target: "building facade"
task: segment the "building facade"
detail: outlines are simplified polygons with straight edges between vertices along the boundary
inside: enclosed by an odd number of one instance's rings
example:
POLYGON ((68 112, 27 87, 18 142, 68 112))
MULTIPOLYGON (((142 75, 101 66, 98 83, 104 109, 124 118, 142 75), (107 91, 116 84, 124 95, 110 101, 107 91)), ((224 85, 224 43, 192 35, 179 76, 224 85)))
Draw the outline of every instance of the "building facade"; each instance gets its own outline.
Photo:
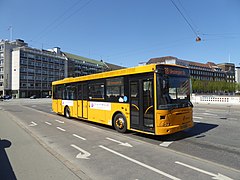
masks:
POLYGON ((222 72, 223 70, 226 74, 226 80, 227 82, 231 82, 234 83, 235 81, 235 65, 232 63, 224 63, 220 64, 217 64, 218 67, 222 69, 222 72))
POLYGON ((65 52, 61 52, 64 57, 66 58, 67 62, 67 76, 70 77, 76 77, 90 74, 103 72, 107 70, 109 68, 101 61, 99 61, 92 59, 76 55, 65 52))
POLYGON ((190 61, 182 60, 175 57, 169 56, 165 56, 167 57, 154 58, 150 59, 147 63, 148 64, 154 63, 173 64, 185 66, 189 68, 191 77, 194 79, 198 80, 213 81, 235 82, 235 72, 231 70, 235 69, 235 68, 234 64, 230 63, 226 63, 220 64, 218 65, 212 62, 207 62, 206 64, 190 61))
POLYGON ((65 73, 66 66, 67 66, 65 57, 60 54, 56 53, 55 51, 41 50, 28 47, 19 47, 13 49, 12 54, 12 84, 11 93, 13 97, 18 98, 26 98, 36 94, 36 97, 45 97, 51 95, 51 85, 52 81, 58 80, 67 77, 65 73))
POLYGON ((235 81, 238 83, 240 83, 240 67, 236 67, 235 70, 235 81))
POLYGON ((92 59, 72 54, 66 52, 62 52, 58 47, 51 49, 47 50, 31 48, 22 40, 18 39, 14 41, 2 40, 0 42, 0 97, 6 95, 11 95, 15 98, 27 98, 35 94, 38 97, 45 97, 51 95, 51 82, 68 77, 74 77, 107 71, 115 69, 120 69, 124 67, 119 66, 115 66, 111 63, 109 67, 105 62, 92 59))
POLYGON ((26 44, 23 40, 17 39, 16 41, 0 40, 0 96, 7 95, 11 95, 11 90, 12 86, 11 81, 12 83, 12 52, 13 48, 27 46, 27 42, 26 44))

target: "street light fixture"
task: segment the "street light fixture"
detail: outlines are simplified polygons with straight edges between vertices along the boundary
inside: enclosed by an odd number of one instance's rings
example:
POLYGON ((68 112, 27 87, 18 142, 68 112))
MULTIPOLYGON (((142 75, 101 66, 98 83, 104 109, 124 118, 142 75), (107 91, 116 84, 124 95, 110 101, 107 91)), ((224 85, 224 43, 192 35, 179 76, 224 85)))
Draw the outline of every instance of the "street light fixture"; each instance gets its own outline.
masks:
POLYGON ((198 36, 197 35, 196 42, 200 42, 201 40, 202 39, 198 36))

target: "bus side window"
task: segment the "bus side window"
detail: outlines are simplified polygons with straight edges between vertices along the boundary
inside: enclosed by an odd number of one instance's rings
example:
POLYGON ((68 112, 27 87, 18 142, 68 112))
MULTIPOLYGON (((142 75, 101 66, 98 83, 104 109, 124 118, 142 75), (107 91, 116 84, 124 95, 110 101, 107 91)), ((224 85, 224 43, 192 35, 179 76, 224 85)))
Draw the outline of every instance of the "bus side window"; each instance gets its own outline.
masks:
POLYGON ((53 86, 53 99, 62 99, 63 97, 63 86, 61 85, 55 85, 57 86, 53 86))
POLYGON ((106 81, 106 97, 108 101, 118 102, 120 97, 123 97, 124 95, 124 86, 123 77, 114 78, 108 79, 106 81))
POLYGON ((76 100, 76 94, 77 96, 76 91, 76 86, 74 85, 69 85, 65 87, 64 94, 64 99, 67 100, 76 100))
POLYGON ((95 83, 93 84, 89 84, 89 99, 104 99, 104 87, 105 89, 104 83, 95 83))
POLYGON ((78 100, 82 100, 82 86, 83 85, 79 84, 76 86, 78 87, 77 90, 77 95, 76 95, 78 100))
POLYGON ((88 85, 87 84, 83 84, 83 93, 82 91, 83 95, 83 100, 87 100, 88 98, 88 85))

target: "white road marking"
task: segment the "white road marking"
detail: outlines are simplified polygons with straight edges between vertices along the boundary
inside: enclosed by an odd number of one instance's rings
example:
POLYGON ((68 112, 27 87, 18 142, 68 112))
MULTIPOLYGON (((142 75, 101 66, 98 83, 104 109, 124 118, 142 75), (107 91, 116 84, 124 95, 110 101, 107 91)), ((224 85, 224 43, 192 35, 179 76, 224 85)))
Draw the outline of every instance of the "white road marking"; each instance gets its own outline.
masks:
POLYGON ((47 122, 45 122, 45 124, 52 125, 51 123, 47 122))
POLYGON ((114 142, 119 143, 119 145, 125 146, 128 147, 134 147, 132 145, 128 143, 124 143, 114 139, 108 137, 105 139, 107 139, 114 142))
POLYGON ((128 160, 134 163, 146 168, 155 172, 169 178, 173 180, 182 180, 180 179, 175 177, 160 170, 150 166, 141 162, 131 158, 115 151, 108 148, 104 146, 100 145, 99 146, 99 147, 108 151, 119 156, 128 160))
POLYGON ((201 123, 201 121, 193 121, 196 123, 201 123))
POLYGON ((65 132, 66 130, 62 128, 58 127, 55 127, 58 129, 65 132))
POLYGON ((65 122, 58 120, 54 120, 57 122, 63 124, 65 122))
POLYGON ((204 119, 201 117, 193 116, 194 119, 204 119))
POLYGON ((159 145, 164 147, 168 147, 169 145, 173 143, 173 141, 169 141, 167 142, 163 142, 160 144, 159 145))
POLYGON ((236 118, 228 118, 228 120, 239 120, 236 118))
POLYGON ((36 123, 32 121, 30 125, 28 125, 32 127, 38 125, 36 123))
POLYGON ((91 154, 88 152, 73 144, 71 144, 72 147, 80 151, 80 152, 76 157, 76 158, 85 159, 90 159, 88 158, 91 154))
POLYGON ((86 139, 78 135, 74 134, 72 135, 80 139, 85 140, 86 140, 86 139))
POLYGON ((189 165, 181 162, 176 161, 175 163, 186 167, 197 171, 208 175, 213 177, 212 178, 212 179, 221 180, 234 180, 224 175, 220 174, 221 173, 216 174, 200 169, 189 165))
POLYGON ((202 113, 205 115, 213 116, 217 116, 219 115, 208 113, 202 113))

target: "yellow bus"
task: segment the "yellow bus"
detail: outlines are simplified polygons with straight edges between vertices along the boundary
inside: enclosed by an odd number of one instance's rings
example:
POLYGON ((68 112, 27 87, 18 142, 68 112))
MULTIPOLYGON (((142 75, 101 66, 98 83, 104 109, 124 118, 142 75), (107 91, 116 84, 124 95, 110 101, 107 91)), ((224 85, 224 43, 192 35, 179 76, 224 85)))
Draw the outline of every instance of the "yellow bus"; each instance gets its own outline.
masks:
POLYGON ((112 126, 119 132, 125 133, 127 130, 156 135, 163 135, 170 134, 187 129, 193 126, 192 107, 190 100, 190 80, 189 69, 181 66, 174 65, 154 64, 142 66, 111 71, 95 74, 72 78, 67 78, 52 82, 52 107, 53 111, 68 118, 76 118, 112 126))

